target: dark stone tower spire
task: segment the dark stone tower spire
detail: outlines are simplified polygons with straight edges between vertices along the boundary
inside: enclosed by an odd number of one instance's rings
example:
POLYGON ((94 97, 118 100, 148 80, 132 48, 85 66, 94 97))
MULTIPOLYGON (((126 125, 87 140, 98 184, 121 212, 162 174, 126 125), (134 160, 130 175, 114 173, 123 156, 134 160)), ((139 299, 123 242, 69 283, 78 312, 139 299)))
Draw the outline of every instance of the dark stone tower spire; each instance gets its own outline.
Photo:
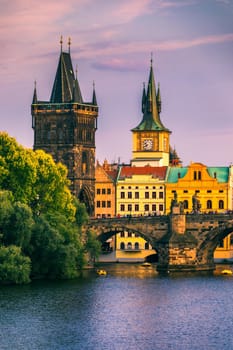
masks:
POLYGON ((95 84, 93 81, 93 90, 92 103, 93 105, 97 105, 97 100, 95 90, 95 84))
POLYGON ((48 153, 50 153, 57 162, 61 162, 67 166, 68 170, 68 177, 71 182, 71 190, 80 200, 85 203, 89 214, 93 216, 94 210, 95 176, 95 132, 97 128, 98 107, 96 101, 88 102, 84 102, 82 96, 77 76, 77 70, 75 75, 73 69, 70 52, 71 40, 68 40, 68 52, 63 52, 63 37, 60 39, 61 50, 54 82, 50 99, 48 102, 37 100, 37 94, 35 88, 32 106, 32 115, 34 134, 34 149, 42 149, 48 153))

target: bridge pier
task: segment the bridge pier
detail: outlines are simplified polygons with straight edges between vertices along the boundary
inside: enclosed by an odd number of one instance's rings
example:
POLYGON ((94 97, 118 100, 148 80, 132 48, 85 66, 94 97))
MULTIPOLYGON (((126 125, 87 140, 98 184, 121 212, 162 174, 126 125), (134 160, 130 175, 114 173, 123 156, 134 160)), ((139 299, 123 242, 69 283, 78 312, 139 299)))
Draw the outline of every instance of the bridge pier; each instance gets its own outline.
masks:
POLYGON ((213 271, 215 267, 213 259, 203 261, 203 256, 200 262, 197 255, 198 249, 198 241, 190 232, 186 232, 186 215, 172 212, 169 217, 169 230, 167 234, 160 240, 156 242, 156 249, 158 253, 158 260, 157 271, 162 274, 166 273, 177 272, 188 272, 213 271))

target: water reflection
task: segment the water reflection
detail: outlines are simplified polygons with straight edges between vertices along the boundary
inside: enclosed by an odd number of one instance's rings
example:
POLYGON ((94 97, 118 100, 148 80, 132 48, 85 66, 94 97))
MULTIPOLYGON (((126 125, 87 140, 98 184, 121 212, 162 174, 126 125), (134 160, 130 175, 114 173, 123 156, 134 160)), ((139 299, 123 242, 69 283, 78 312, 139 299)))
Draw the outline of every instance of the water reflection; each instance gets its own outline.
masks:
POLYGON ((54 350, 80 350, 150 350, 154 349, 193 350, 199 349, 209 350, 233 350, 232 330, 233 322, 232 304, 233 300, 233 277, 221 276, 221 270, 227 266, 219 266, 214 276, 159 276, 154 267, 146 268, 140 265, 110 264, 104 267, 108 272, 107 276, 99 276, 93 272, 85 272, 83 278, 74 281, 52 282, 36 282, 31 285, 20 287, 0 287, 0 346, 1 350, 16 349, 29 350, 54 350))

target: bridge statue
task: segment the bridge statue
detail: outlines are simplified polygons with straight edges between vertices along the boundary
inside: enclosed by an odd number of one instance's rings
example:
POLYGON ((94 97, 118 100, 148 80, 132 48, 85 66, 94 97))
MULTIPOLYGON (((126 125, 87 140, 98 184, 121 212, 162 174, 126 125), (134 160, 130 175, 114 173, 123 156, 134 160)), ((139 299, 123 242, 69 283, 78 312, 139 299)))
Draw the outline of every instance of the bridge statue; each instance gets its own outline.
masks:
POLYGON ((197 195, 196 191, 195 193, 192 197, 192 205, 193 213, 199 213, 201 209, 201 206, 200 201, 197 196, 197 195))
POLYGON ((182 201, 178 202, 178 198, 176 190, 174 193, 174 197, 171 201, 170 212, 172 214, 184 214, 184 205, 182 201))

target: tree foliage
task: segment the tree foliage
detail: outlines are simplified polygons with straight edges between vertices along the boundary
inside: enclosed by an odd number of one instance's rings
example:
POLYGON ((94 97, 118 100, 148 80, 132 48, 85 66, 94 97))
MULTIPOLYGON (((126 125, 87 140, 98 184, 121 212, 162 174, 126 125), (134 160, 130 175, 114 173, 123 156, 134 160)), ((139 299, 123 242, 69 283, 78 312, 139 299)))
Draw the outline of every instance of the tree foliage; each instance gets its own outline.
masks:
POLYGON ((3 246, 0 246, 0 282, 5 283, 14 283, 19 284, 26 283, 30 282, 30 258, 22 255, 21 248, 13 245, 7 247, 3 246))
POLYGON ((90 257, 97 257, 99 248, 92 235, 88 233, 86 246, 82 241, 81 232, 82 225, 87 222, 88 218, 85 206, 78 201, 71 193, 68 187, 67 170, 65 166, 60 163, 56 164, 51 156, 40 150, 36 151, 25 149, 5 133, 0 132, 0 283, 4 281, 11 283, 26 283, 31 278, 72 278, 77 276, 79 270, 84 266, 86 250, 90 252, 90 257))

